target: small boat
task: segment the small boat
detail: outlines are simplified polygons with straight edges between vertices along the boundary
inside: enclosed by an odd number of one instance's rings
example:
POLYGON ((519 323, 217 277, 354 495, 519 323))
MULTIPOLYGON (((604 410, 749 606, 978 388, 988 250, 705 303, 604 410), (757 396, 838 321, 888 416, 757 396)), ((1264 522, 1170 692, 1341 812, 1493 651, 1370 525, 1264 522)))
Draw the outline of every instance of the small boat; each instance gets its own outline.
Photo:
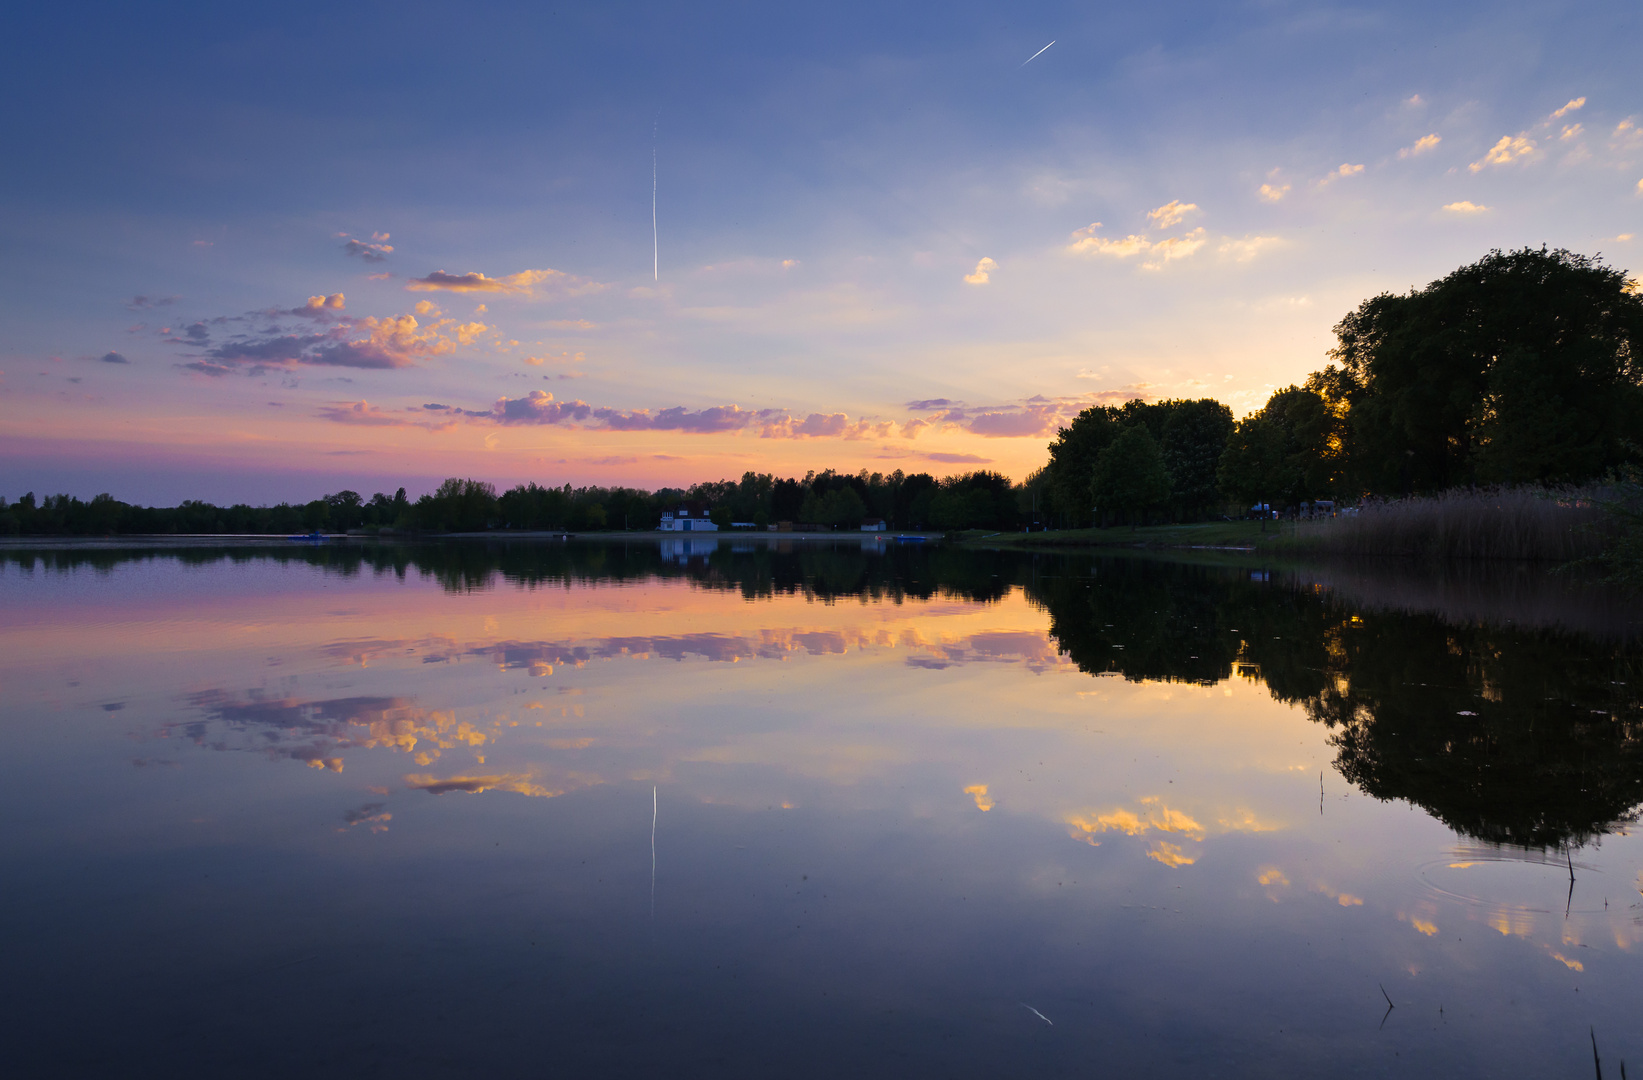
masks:
POLYGON ((927 537, 920 535, 913 535, 897 534, 892 538, 898 542, 923 542, 927 540, 927 537))

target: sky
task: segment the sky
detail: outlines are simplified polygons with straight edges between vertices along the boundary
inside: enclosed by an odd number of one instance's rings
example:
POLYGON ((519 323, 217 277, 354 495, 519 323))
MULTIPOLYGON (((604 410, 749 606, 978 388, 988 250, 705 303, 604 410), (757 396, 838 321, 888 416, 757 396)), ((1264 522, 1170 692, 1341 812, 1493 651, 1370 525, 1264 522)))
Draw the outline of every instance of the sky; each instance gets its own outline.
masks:
POLYGON ((1300 3, 892 4, 485 4, 41 5, 9 15, 0 67, 0 495, 109 492, 130 502, 308 500, 335 489, 428 491, 446 477, 658 488, 757 472, 998 470, 1019 481, 1044 464, 1055 429, 1092 404, 1213 395, 1242 416, 1327 362, 1333 324, 1368 296, 1419 287, 1497 248, 1560 246, 1635 272, 1643 258, 1643 83, 1636 74, 1643 18, 1631 2, 1346 5, 1300 3))

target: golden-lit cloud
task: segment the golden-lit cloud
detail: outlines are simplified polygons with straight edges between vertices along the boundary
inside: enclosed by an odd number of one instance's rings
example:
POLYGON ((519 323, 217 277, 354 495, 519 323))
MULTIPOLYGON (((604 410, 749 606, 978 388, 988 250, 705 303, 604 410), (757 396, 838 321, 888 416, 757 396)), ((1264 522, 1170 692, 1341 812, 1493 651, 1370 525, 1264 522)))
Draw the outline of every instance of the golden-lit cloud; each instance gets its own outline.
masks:
POLYGON ((1206 242, 1205 228, 1199 227, 1184 235, 1165 239, 1152 245, 1147 260, 1142 265, 1144 269, 1154 270, 1159 269, 1172 261, 1189 257, 1198 251, 1206 242))
POLYGON ((1582 108, 1586 104, 1587 98, 1583 96, 1571 100, 1564 106, 1555 111, 1551 115, 1551 119, 1560 119, 1566 115, 1582 108))
POLYGON ((1559 137, 1561 141, 1567 141, 1578 137, 1584 130, 1583 124, 1576 123, 1564 127, 1559 137))
POLYGON ((407 774, 404 779, 409 788, 437 795, 455 792, 477 794, 492 790, 510 792, 533 797, 553 797, 563 794, 562 790, 549 788, 535 783, 530 773, 512 774, 472 776, 454 776, 441 779, 427 774, 407 774))
POLYGON ((1418 139, 1411 146, 1400 149, 1397 155, 1400 159, 1404 159, 1417 156, 1436 148, 1441 143, 1441 137, 1434 132, 1418 139))
POLYGON ((1263 252, 1282 246, 1284 242, 1279 236, 1247 235, 1240 239, 1226 238, 1217 249, 1220 254, 1237 262, 1249 262, 1263 252))
POLYGON ((345 295, 339 292, 328 296, 320 295, 308 297, 303 311, 314 313, 325 311, 339 311, 345 308, 345 295))
POLYGON ((455 327, 459 343, 465 346, 470 345, 478 338, 490 329, 487 325, 479 322, 474 321, 461 324, 455 327))
POLYGON ((1103 227, 1099 221, 1072 233, 1072 241, 1065 250, 1068 254, 1085 255, 1101 255, 1116 258, 1127 258, 1143 253, 1151 246, 1144 236, 1131 235, 1119 240, 1098 236, 1095 231, 1103 227))
POLYGON ((391 238, 387 232, 372 233, 369 241, 350 237, 347 232, 334 234, 338 237, 346 240, 342 249, 346 255, 359 257, 367 262, 380 262, 385 261, 386 256, 394 250, 393 246, 386 242, 391 238))
POLYGON ((1444 205, 1442 208, 1445 212, 1462 215, 1473 215, 1488 212, 1491 208, 1485 205, 1473 203, 1467 200, 1463 200, 1444 205))
POLYGON ((1147 216, 1152 222, 1155 228, 1165 229, 1182 222, 1187 214, 1199 210, 1198 206, 1193 203, 1183 203, 1178 200, 1174 200, 1148 212, 1147 216))
POLYGON ((1327 174, 1317 183, 1319 187, 1325 186, 1336 180, 1361 175, 1365 170, 1365 165, 1359 164, 1342 163, 1338 168, 1327 174))
POLYGON ((1268 887, 1288 887, 1291 883, 1282 870, 1276 867, 1264 867, 1258 872, 1257 880, 1260 885, 1268 887))
POLYGON ((989 811, 994 807, 995 803, 988 793, 988 784, 979 784, 963 788, 964 793, 973 797, 977 809, 983 812, 989 811))
POLYGON ((1313 890, 1331 898, 1343 907, 1363 906, 1363 899, 1352 894, 1344 892, 1339 892, 1321 883, 1313 886, 1313 890))
POLYGON ((439 269, 423 277, 409 280, 405 287, 412 291, 447 291, 461 294, 480 293, 531 298, 541 293, 553 293, 566 296, 581 296, 604 289, 603 285, 553 269, 537 269, 495 278, 476 272, 454 275, 439 269))
POLYGON ((973 272, 964 276, 963 280, 967 283, 974 285, 983 285, 988 283, 990 279, 990 272, 997 268, 997 264, 991 257, 983 257, 977 263, 973 272))
MULTIPOLYGON (((1120 240, 1101 237, 1094 233, 1102 225, 1098 222, 1074 232, 1071 236, 1072 242, 1064 249, 1068 254, 1083 255, 1100 255, 1123 259, 1146 253, 1142 268, 1156 271, 1171 261, 1191 256, 1204 245, 1207 239, 1203 226, 1183 235, 1152 242, 1144 235, 1132 234, 1120 240)), ((1168 206, 1158 210, 1169 210, 1168 206)))
POLYGON ((1170 868, 1177 868, 1193 864, 1197 857, 1185 854, 1178 845, 1164 841, 1155 841, 1147 853, 1148 857, 1170 868))
POLYGON ((426 317, 431 316, 436 318, 443 313, 429 300, 420 300, 413 307, 415 314, 426 317))
POLYGON ((1265 201, 1275 203, 1281 201, 1291 189, 1291 185, 1286 183, 1276 186, 1270 183, 1263 183, 1257 191, 1258 196, 1265 201))
POLYGON ((1188 815, 1165 806, 1158 797, 1142 797, 1139 811, 1119 807, 1105 813, 1068 815, 1064 822, 1071 827, 1070 835, 1093 844, 1099 843, 1093 837, 1106 832, 1118 832, 1135 838, 1151 832, 1179 834, 1190 840, 1203 840, 1206 834, 1202 825, 1188 815))
POLYGON ((1476 173, 1491 165, 1505 165, 1533 156, 1536 151, 1535 142, 1523 135, 1516 136, 1503 136, 1486 154, 1483 158, 1470 164, 1468 168, 1471 172, 1476 173))

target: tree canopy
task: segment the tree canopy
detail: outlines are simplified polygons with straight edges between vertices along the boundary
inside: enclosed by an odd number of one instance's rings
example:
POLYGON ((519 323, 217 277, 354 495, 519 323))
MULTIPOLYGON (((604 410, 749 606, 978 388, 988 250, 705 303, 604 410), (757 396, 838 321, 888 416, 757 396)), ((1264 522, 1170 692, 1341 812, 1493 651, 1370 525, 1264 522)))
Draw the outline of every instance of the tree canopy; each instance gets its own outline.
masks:
POLYGON ((1347 450, 1353 478, 1363 490, 1391 494, 1426 492, 1469 483, 1579 482, 1598 477, 1640 454, 1643 426, 1643 299, 1623 271, 1606 266, 1598 258, 1544 248, 1498 251, 1402 297, 1387 292, 1365 301, 1336 326, 1335 365, 1315 375, 1319 388, 1328 390, 1347 406, 1347 450))

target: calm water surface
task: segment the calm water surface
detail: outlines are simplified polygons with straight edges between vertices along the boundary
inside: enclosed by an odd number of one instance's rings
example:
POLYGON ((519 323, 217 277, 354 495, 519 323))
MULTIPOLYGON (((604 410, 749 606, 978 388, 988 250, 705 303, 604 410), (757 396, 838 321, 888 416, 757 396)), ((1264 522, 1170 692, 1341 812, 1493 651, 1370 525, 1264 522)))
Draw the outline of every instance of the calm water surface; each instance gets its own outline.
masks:
POLYGON ((0 779, 5 1059, 24 1075, 403 1076, 471 1075, 1000 1076, 1592 1075, 1591 1031, 1607 1067, 1643 1069, 1643 847, 1629 825, 1643 798, 1643 622, 1621 600, 1513 569, 1456 576, 917 549, 883 544, 668 543, 0 552, 0 779))

